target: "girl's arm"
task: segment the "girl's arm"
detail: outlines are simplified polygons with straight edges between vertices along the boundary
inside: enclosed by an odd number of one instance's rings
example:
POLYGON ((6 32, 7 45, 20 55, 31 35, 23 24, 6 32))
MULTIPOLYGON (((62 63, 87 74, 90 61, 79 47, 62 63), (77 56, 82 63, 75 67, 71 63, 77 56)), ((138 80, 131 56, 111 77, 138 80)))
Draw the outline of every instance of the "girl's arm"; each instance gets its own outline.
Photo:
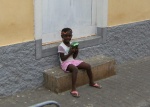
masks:
POLYGON ((64 55, 64 53, 59 52, 60 57, 62 61, 63 61, 67 60, 73 53, 73 59, 74 57, 75 49, 70 48, 70 49, 67 55, 64 55))
POLYGON ((64 53, 59 53, 61 60, 64 61, 68 59, 71 54, 72 56, 72 53, 68 53, 67 55, 64 55, 64 53))
POLYGON ((64 48, 62 46, 58 46, 58 52, 61 60, 64 61, 69 58, 70 54, 71 55, 73 54, 69 51, 67 55, 64 54, 65 52, 64 48))
POLYGON ((75 59, 77 57, 78 53, 78 48, 74 50, 76 51, 73 53, 73 58, 75 59))

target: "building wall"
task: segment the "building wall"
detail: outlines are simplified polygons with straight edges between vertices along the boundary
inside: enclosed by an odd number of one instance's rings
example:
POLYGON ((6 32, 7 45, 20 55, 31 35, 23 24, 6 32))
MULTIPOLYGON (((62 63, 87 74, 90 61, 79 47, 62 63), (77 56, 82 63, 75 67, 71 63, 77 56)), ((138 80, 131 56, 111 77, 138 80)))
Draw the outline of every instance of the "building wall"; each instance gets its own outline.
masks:
MULTIPOLYGON (((33 40, 32 42, 28 42, 9 46, 0 47, 0 97, 2 97, 14 94, 20 91, 26 90, 29 89, 33 89, 43 85, 43 71, 59 65, 59 63, 58 54, 49 56, 50 57, 45 57, 37 60, 35 57, 35 43, 33 40)), ((86 59, 85 58, 97 55, 104 55, 106 56, 115 58, 117 63, 118 64, 125 63, 123 62, 134 60, 143 57, 150 56, 150 37, 149 39, 150 31, 150 19, 149 21, 145 21, 137 23, 132 24, 128 24, 119 26, 111 27, 107 29, 107 37, 105 43, 101 42, 99 45, 91 47, 83 48, 85 49, 80 50, 78 58, 82 59, 86 59)))
POLYGON ((150 8, 149 3, 150 5, 150 0, 109 0, 108 7, 108 26, 111 26, 125 24, 135 22, 137 22, 145 20, 149 20, 150 18, 150 8))
MULTIPOLYGON (((52 56, 46 57, 40 59, 36 59, 35 54, 36 49, 35 45, 36 43, 34 39, 34 34, 33 1, 31 0, 13 0, 12 2, 7 0, 1 0, 0 7, 0 12, 1 16, 0 17, 0 97, 8 96, 27 89, 33 89, 43 85, 43 77, 42 72, 46 69, 48 69, 59 65, 59 60, 57 54, 52 56)), ((115 58, 118 65, 127 61, 134 60, 141 57, 150 56, 150 37, 149 39, 150 31, 150 20, 144 21, 140 20, 146 20, 148 16, 146 12, 142 13, 140 10, 140 17, 134 17, 125 5, 123 10, 121 7, 121 5, 119 5, 119 1, 123 6, 123 0, 109 0, 109 17, 108 21, 109 26, 118 25, 121 26, 108 27, 106 30, 106 41, 99 44, 100 45, 85 48, 81 50, 78 57, 81 59, 96 55, 100 55, 100 54, 115 58), (112 8, 114 4, 120 6, 120 8, 114 7, 117 9, 112 8), (120 18, 119 14, 127 13, 120 18), (132 16, 131 20, 126 20, 132 16), (123 25, 125 23, 129 23, 131 24, 127 24, 123 25), (135 23, 131 23, 129 22, 137 22, 135 23), (126 14, 129 12, 131 14, 126 14), (116 15, 115 13, 116 10, 116 15)), ((149 0, 142 0, 146 2, 145 6, 149 12, 149 7, 146 5, 149 4, 149 0)), ((129 1, 126 0, 126 3, 130 6, 129 1)), ((139 5, 142 1, 138 0, 139 5)), ((137 0, 131 0, 136 2, 137 0)), ((138 8, 133 6, 135 9, 138 8)))
POLYGON ((0 3, 0 37, 0 46, 4 46, 12 44, 20 43, 29 41, 34 40, 34 29, 33 6, 33 0, 12 0, 14 1, 6 0, 1 0, 0 3))
MULTIPOLYGON (((30 41, 34 40, 34 9, 33 0, 15 0, 11 1, 7 0, 1 0, 0 7, 0 14, 1 12, 0 21, 0 46, 4 46, 14 44, 30 41)), ((145 20, 150 19, 150 6, 149 8, 150 1, 148 0, 108 0, 108 26, 111 26, 125 24, 129 23, 142 21, 145 20)))

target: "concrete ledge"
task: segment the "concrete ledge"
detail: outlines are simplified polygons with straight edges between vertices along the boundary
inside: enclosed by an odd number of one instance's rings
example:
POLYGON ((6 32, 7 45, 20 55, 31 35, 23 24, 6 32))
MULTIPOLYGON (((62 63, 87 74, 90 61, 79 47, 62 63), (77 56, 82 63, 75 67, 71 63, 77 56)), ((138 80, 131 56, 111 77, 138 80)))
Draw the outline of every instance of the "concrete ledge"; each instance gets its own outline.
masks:
MULTIPOLYGON (((79 48, 80 49, 93 46, 100 44, 100 43, 102 40, 101 36, 88 36, 90 37, 81 38, 73 40, 71 41, 78 41, 80 43, 79 48)), ((58 45, 62 42, 58 42, 56 43, 43 46, 42 47, 42 53, 41 51, 42 55, 41 57, 46 57, 51 55, 55 55, 58 54, 57 50, 58 52, 57 48, 58 50, 58 45)))
MULTIPOLYGON (((54 92, 58 93, 71 89, 71 73, 65 73, 59 68, 61 67, 54 67, 56 68, 49 69, 44 71, 43 75, 44 77, 44 86, 54 92)), ((90 63, 92 67, 93 77, 94 75, 94 81, 102 79, 116 74, 115 67, 115 61, 114 59, 103 56, 97 55, 99 56, 92 57, 83 61, 90 63)), ((77 83, 77 87, 89 83, 88 81, 89 81, 87 76, 86 71, 82 70, 79 70, 78 74, 77 83)))

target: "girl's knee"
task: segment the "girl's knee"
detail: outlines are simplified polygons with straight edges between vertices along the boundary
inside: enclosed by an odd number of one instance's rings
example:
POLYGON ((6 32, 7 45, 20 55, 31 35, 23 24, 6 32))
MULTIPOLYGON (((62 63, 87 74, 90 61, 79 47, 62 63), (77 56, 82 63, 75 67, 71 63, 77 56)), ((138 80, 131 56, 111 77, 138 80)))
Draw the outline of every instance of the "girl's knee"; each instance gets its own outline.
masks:
POLYGON ((91 70, 91 65, 87 63, 86 68, 87 70, 91 70))
POLYGON ((72 71, 73 72, 78 73, 78 68, 76 67, 74 67, 72 71))
POLYGON ((71 64, 70 66, 69 64, 68 70, 71 72, 76 72, 77 73, 78 72, 78 68, 75 66, 71 64))

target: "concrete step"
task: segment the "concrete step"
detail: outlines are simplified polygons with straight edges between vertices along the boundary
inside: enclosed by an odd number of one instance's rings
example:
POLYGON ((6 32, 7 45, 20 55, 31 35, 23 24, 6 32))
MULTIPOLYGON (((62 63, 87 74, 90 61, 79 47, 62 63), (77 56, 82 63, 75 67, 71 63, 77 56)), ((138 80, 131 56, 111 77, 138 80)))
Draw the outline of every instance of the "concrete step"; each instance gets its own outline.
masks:
MULTIPOLYGON (((71 89, 72 84, 71 79, 71 73, 64 73, 64 71, 62 71, 60 67, 56 67, 44 71, 43 73, 44 79, 44 86, 52 91, 56 93, 59 93, 71 89)), ((83 60, 91 65, 94 79, 94 81, 106 78, 116 74, 115 65, 115 60, 113 58, 105 57, 107 56, 98 55, 93 57, 83 60)), ((81 86, 86 84, 89 83, 88 77, 86 73, 87 72, 83 70, 79 70, 76 85, 78 86, 76 87, 81 86)))

